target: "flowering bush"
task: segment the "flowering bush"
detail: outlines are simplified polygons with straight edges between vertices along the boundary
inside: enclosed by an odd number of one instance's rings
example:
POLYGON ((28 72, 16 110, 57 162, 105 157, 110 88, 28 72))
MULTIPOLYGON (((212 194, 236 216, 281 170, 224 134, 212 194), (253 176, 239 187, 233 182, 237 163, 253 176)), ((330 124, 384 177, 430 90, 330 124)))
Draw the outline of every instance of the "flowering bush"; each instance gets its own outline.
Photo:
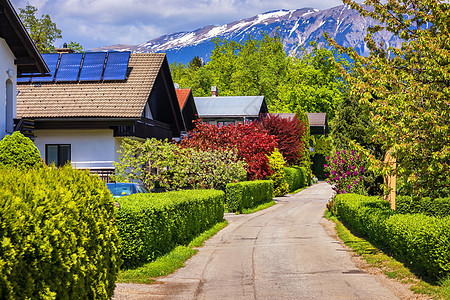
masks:
POLYGON ((333 188, 337 194, 348 193, 367 194, 364 184, 364 175, 366 171, 364 164, 359 154, 354 151, 344 151, 338 151, 332 156, 327 158, 328 164, 324 165, 327 179, 327 183, 334 184, 333 188))

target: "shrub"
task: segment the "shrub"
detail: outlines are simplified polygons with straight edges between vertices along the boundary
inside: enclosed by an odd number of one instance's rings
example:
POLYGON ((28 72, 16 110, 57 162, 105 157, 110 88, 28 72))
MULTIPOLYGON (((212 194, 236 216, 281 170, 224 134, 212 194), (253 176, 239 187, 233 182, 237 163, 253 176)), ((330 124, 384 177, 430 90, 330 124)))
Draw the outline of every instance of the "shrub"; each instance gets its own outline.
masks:
POLYGON ((277 141, 276 137, 268 134, 261 124, 256 121, 237 125, 232 124, 220 127, 199 121, 196 124, 196 128, 190 134, 190 138, 182 141, 181 146, 184 147, 203 150, 230 149, 237 149, 237 154, 239 159, 244 160, 247 164, 247 180, 262 179, 272 174, 272 170, 270 169, 267 155, 270 155, 277 146, 277 141))
POLYGON ((186 186, 197 188, 218 189, 225 190, 226 184, 236 182, 242 181, 246 179, 246 164, 244 161, 237 159, 237 153, 234 149, 224 150, 210 150, 206 151, 191 149, 186 149, 185 154, 186 156, 185 163, 179 165, 174 169, 178 170, 182 168, 181 173, 185 174, 184 182, 186 186))
POLYGON ((39 151, 32 141, 28 138, 24 136, 20 132, 16 131, 10 136, 5 136, 0 142, 0 166, 5 166, 9 167, 29 169, 30 168, 43 166, 43 162, 39 151))
POLYGON ((122 149, 117 152, 120 154, 119 162, 114 162, 116 175, 112 178, 118 182, 129 181, 137 181, 143 183, 148 189, 152 189, 157 181, 162 188, 173 189, 181 188, 184 183, 184 174, 173 171, 179 166, 184 165, 186 156, 181 153, 184 149, 180 149, 177 145, 166 140, 158 140, 154 138, 148 139, 144 142, 128 139, 124 139, 121 146, 122 149))
POLYGON ((284 167, 283 170, 285 174, 285 179, 289 186, 289 192, 292 192, 308 185, 310 180, 307 177, 306 171, 304 167, 292 166, 290 167, 284 167))
POLYGON ((339 218, 357 232, 391 252, 396 258, 407 264, 419 274, 435 279, 441 278, 450 274, 450 217, 434 217, 421 214, 403 214, 389 210, 389 203, 378 198, 351 194, 346 195, 337 195, 334 201, 333 210, 339 218))
POLYGON ((232 211, 242 212, 246 208, 251 208, 256 206, 262 203, 272 200, 273 196, 273 180, 256 180, 254 181, 249 181, 241 182, 237 183, 227 184, 226 188, 226 192, 225 209, 228 211, 234 210, 232 211))
POLYGON ((121 208, 116 211, 115 217, 121 242, 120 253, 126 267, 135 266, 152 260, 168 252, 176 246, 188 244, 190 240, 223 219, 224 208, 223 204, 224 192, 215 190, 190 190, 186 191, 176 191, 161 193, 135 194, 119 199, 121 208))
POLYGON ((396 210, 400 213, 422 213, 429 216, 443 217, 450 216, 450 198, 442 198, 432 199, 428 197, 420 198, 419 199, 408 196, 396 196, 396 210))
POLYGON ((328 177, 328 183, 333 184, 333 188, 337 194, 350 193, 367 194, 364 185, 364 179, 363 177, 366 171, 364 164, 359 154, 354 151, 337 151, 332 157, 327 157, 328 165, 325 165, 326 176, 328 177))
MULTIPOLYGON (((301 156, 302 158, 298 165, 305 168, 305 169, 307 173, 307 177, 311 178, 311 162, 310 143, 309 145, 310 137, 310 129, 309 120, 307 115, 305 111, 304 112, 302 108, 300 105, 297 109, 295 117, 305 126, 305 132, 302 138, 302 144, 304 145, 301 156)), ((308 184, 309 186, 309 181, 308 184)))
POLYGON ((300 121, 297 117, 287 118, 283 118, 277 115, 269 114, 261 119, 261 123, 270 135, 276 136, 278 139, 278 148, 282 155, 288 165, 297 165, 302 159, 302 155, 304 155, 304 149, 310 144, 305 144, 305 140, 303 137, 306 133, 305 123, 300 121))
POLYGON ((0 299, 102 299, 111 298, 115 285, 119 262, 117 246, 118 242, 117 230, 113 222, 114 206, 111 195, 103 182, 97 177, 91 176, 87 173, 66 166, 60 169, 45 168, 23 171, 15 169, 0 169, 0 234, 0 299))
POLYGON ((275 197, 283 196, 289 192, 289 185, 285 179, 285 174, 283 170, 283 166, 285 165, 285 161, 281 153, 280 153, 276 147, 274 151, 269 157, 269 165, 273 172, 273 174, 267 178, 273 180, 273 193, 275 197))

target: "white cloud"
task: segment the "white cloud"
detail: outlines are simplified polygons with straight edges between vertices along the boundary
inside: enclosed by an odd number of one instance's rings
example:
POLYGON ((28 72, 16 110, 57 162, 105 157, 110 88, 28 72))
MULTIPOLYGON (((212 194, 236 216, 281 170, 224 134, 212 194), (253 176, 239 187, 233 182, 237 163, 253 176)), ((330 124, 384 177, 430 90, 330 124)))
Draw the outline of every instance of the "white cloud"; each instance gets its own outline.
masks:
POLYGON ((138 44, 168 33, 193 30, 208 25, 221 25, 272 10, 285 9, 295 9, 307 7, 322 9, 343 4, 337 0, 305 0, 301 1, 295 0, 281 0, 277 1, 269 0, 11 0, 15 8, 24 7, 29 4, 39 8, 39 14, 49 14, 53 20, 62 31, 63 39, 60 43, 71 41, 80 42, 86 49, 102 46, 121 43, 132 44, 138 44))

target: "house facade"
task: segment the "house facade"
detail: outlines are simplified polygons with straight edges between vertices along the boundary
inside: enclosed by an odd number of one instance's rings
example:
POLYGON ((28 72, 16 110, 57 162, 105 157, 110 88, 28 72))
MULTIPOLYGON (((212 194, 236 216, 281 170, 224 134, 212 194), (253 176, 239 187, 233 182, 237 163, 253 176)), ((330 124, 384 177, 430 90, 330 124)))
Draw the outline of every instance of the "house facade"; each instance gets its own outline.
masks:
MULTIPOLYGON (((34 143, 40 151, 42 157, 47 164, 63 165, 70 161, 75 168, 88 169, 95 173, 108 174, 113 172, 114 168, 113 162, 118 161, 120 147, 124 138, 143 140, 147 138, 170 139, 179 137, 185 127, 165 54, 129 54, 129 59, 120 66, 115 64, 115 70, 122 68, 124 73, 117 77, 107 77, 108 61, 116 61, 112 53, 85 53, 87 54, 73 53, 57 54, 58 66, 53 72, 53 81, 41 82, 34 78, 18 84, 17 109, 17 117, 34 121, 34 143), (72 67, 73 71, 67 77, 63 77, 66 61, 76 61, 77 67, 72 67), (104 54, 104 66, 102 59, 93 69, 92 57, 96 56, 101 58, 104 54), (82 74, 94 74, 97 67, 100 75, 90 75, 86 77, 82 74), (78 59, 75 55, 82 56, 78 59)), ((125 53, 117 55, 126 57, 125 53)))
POLYGON ((14 124, 13 120, 16 115, 16 93, 17 95, 16 86, 17 78, 23 77, 27 73, 34 73, 43 76, 50 71, 49 70, 36 48, 34 44, 20 20, 9 0, 0 0, 0 74, 0 102, 3 102, 0 106, 0 139, 14 131, 14 124))

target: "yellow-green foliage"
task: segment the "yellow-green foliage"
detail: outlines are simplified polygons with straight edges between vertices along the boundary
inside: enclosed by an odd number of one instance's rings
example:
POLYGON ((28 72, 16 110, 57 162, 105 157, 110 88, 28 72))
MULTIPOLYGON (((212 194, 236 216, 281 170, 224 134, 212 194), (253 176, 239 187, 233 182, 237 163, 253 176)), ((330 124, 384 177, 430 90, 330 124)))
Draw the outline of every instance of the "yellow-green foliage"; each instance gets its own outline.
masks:
POLYGON ((39 167, 43 166, 43 164, 39 151, 30 139, 22 135, 20 132, 16 131, 10 136, 5 136, 0 142, 0 166, 19 168, 25 168, 39 167))
POLYGON ((227 184, 226 188, 226 192, 225 209, 230 212, 232 208, 233 211, 241 212, 247 208, 252 208, 262 203, 272 200, 273 196, 273 180, 256 180, 254 181, 246 181, 237 183, 233 183, 227 184))
POLYGON ((310 182, 310 179, 307 179, 306 169, 303 167, 296 166, 293 166, 289 167, 285 167, 283 168, 285 175, 285 179, 289 186, 289 192, 292 192, 298 189, 302 188, 306 186, 306 182, 310 182))
POLYGON ((117 245, 118 241, 117 230, 113 223, 114 207, 112 198, 104 183, 98 178, 68 166, 61 169, 43 168, 24 171, 13 169, 0 169, 0 299, 106 299, 112 296, 119 266, 117 245))
POLYGON ((270 179, 273 181, 274 189, 273 193, 275 197, 282 196, 289 192, 289 185, 285 179, 285 174, 283 170, 284 164, 285 166, 285 161, 282 155, 276 147, 270 156, 268 156, 269 160, 269 165, 273 173, 268 179, 270 179))
POLYGON ((132 267, 152 260, 170 251, 177 245, 186 245, 195 237, 202 232, 223 220, 224 208, 223 204, 224 192, 216 190, 185 190, 161 193, 135 194, 118 199, 121 207, 116 212, 115 217, 121 242, 120 253, 126 267, 132 267))
POLYGON ((443 278, 450 275, 450 217, 439 217, 427 216, 421 213, 411 214, 404 214, 390 210, 389 203, 380 198, 364 196, 353 194, 341 194, 337 196, 329 207, 338 217, 341 221, 363 236, 392 253, 396 258, 405 263, 419 275, 426 276, 433 279, 443 278))

